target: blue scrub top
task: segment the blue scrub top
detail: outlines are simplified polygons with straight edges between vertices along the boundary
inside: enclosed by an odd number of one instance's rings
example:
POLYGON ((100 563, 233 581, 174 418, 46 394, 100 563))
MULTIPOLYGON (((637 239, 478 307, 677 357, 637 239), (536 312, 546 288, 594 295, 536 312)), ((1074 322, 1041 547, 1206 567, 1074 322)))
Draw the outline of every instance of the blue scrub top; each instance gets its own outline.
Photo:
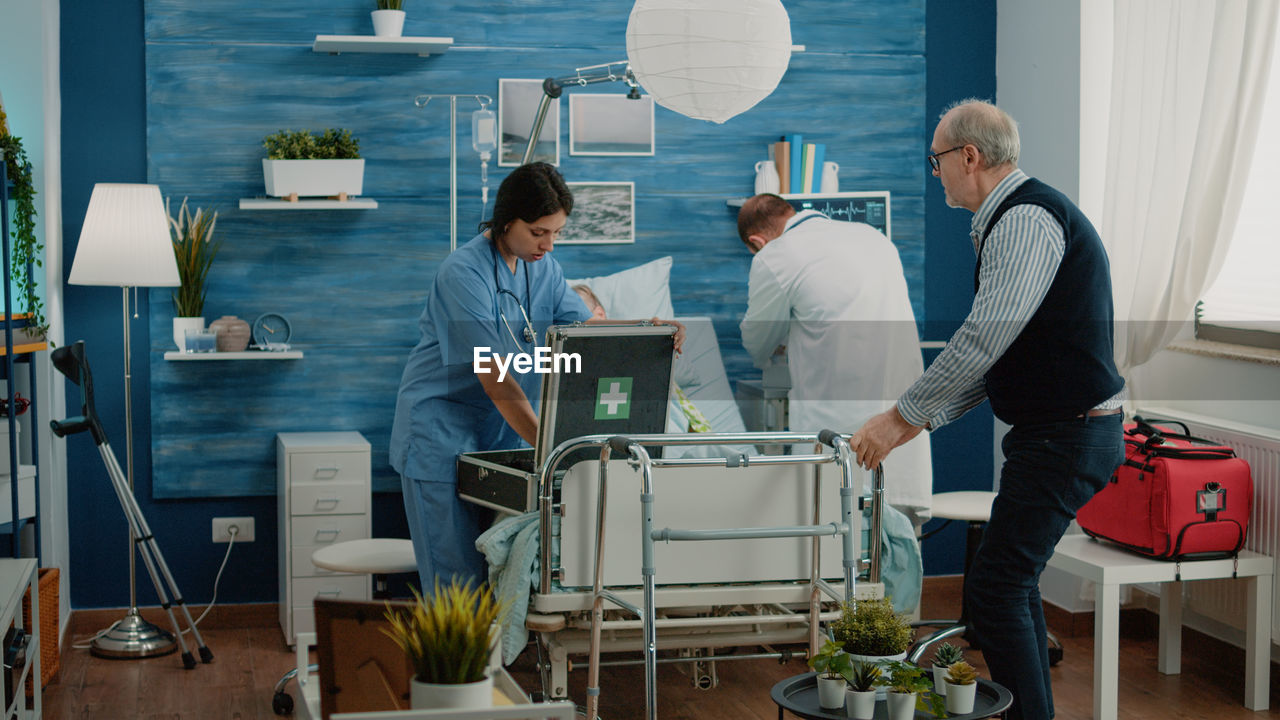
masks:
MULTIPOLYGON (((489 347, 491 353, 534 353, 534 345, 524 341, 525 322, 516 301, 527 311, 539 342, 544 338, 547 326, 585 321, 592 316, 579 296, 567 286, 560 264, 549 255, 531 264, 518 259, 515 274, 511 273, 489 239, 480 234, 448 256, 440 266, 419 321, 421 340, 410 353, 400 384, 390 444, 390 461, 398 473, 419 480, 456 483, 456 456, 460 453, 528 446, 506 422, 486 394, 473 369, 474 347, 489 347), (515 336, 515 342, 501 319, 500 310, 515 336), (510 291, 515 297, 498 293, 499 289, 510 291)), ((521 375, 511 369, 536 411, 539 399, 542 377, 532 372, 521 375)))

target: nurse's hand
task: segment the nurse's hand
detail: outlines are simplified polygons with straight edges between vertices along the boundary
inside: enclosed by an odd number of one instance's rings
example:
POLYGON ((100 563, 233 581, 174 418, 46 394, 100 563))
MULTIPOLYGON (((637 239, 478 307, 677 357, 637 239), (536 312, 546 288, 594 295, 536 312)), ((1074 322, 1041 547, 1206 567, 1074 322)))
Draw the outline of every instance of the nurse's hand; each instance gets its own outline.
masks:
POLYGON ((854 452, 859 465, 868 470, 875 468, 887 457, 891 450, 907 442, 917 436, 924 428, 910 424, 901 416, 896 405, 886 411, 872 417, 849 438, 850 449, 854 452))
POLYGON ((674 335, 674 342, 675 350, 677 354, 681 353, 683 344, 686 334, 685 326, 681 323, 675 320, 664 320, 654 317, 649 320, 654 325, 668 325, 673 326, 677 329, 674 335))

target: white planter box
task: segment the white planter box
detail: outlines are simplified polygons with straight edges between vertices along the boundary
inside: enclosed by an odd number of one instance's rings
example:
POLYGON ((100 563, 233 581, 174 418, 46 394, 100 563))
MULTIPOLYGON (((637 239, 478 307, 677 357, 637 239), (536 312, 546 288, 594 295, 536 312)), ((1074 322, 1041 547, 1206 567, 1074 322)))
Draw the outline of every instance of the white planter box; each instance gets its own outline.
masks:
MULTIPOLYGON (((34 479, 36 470, 35 465, 19 465, 19 519, 34 518, 35 494, 34 479)), ((8 473, 6 464, 6 473, 0 476, 0 524, 12 522, 11 497, 11 477, 8 473)))
POLYGON ((357 196, 362 194, 364 159, 284 160, 262 159, 266 194, 273 197, 285 197, 295 194, 301 197, 333 197, 344 193, 349 196, 357 196))

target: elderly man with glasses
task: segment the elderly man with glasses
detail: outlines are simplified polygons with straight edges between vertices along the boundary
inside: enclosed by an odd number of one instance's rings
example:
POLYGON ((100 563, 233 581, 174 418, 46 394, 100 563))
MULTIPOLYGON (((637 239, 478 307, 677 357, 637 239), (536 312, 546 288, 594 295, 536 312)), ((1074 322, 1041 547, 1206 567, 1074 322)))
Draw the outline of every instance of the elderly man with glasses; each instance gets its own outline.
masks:
POLYGON ((973 211, 971 237, 977 257, 974 301, 968 317, 927 371, 899 397, 896 406, 872 418, 850 437, 850 445, 863 467, 875 467, 895 448, 927 429, 937 429, 987 399, 996 417, 1012 426, 1002 441, 1004 456, 999 491, 980 547, 965 580, 965 602, 972 640, 982 649, 993 679, 1011 690, 1015 699, 1008 720, 1046 720, 1054 716, 1044 618, 1038 586, 1040 574, 1077 510, 1102 488, 1123 459, 1122 410, 1125 384, 1112 359, 1113 308, 1108 259, 1098 234, 1083 213, 1066 196, 1018 169, 1019 139, 1016 122, 993 104, 967 99, 946 110, 936 128, 927 161, 944 188, 947 205, 973 211))

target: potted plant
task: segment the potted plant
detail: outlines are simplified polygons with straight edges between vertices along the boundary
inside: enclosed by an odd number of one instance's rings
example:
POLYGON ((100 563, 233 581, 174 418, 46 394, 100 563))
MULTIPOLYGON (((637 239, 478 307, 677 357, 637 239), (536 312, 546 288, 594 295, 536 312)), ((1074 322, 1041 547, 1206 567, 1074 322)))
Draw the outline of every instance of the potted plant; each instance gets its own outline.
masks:
POLYGON ((171 238, 179 273, 180 285, 172 295, 174 308, 173 329, 173 339, 179 350, 186 351, 186 332, 204 330, 203 310, 207 292, 206 283, 209 270, 222 242, 213 239, 217 216, 217 212, 207 212, 198 207, 194 213, 189 210, 187 198, 184 197, 176 219, 171 212, 168 199, 166 199, 166 212, 169 222, 171 238))
POLYGON ((341 200, 362 194, 364 162, 359 153, 359 140, 351 135, 350 130, 330 128, 317 135, 306 130, 281 130, 265 137, 263 143, 268 155, 262 162, 267 196, 286 197, 292 200, 308 196, 335 197, 341 200))
POLYGON ((909 720, 914 717, 916 709, 931 713, 936 717, 946 717, 946 711, 941 697, 931 692, 932 686, 923 669, 902 660, 895 660, 885 663, 885 672, 877 682, 888 690, 886 698, 888 714, 888 720, 909 720))
POLYGON ((847 716, 859 720, 871 720, 874 715, 876 696, 875 688, 876 682, 882 675, 882 671, 877 664, 869 662, 852 662, 849 671, 844 675, 849 687, 846 691, 846 708, 847 716))
POLYGON ((829 639, 808 661, 809 666, 817 672, 817 686, 820 707, 828 709, 840 708, 844 702, 846 674, 851 668, 852 662, 839 643, 829 639))
POLYGON ((375 36, 382 37, 401 37, 405 15, 403 8, 403 0, 376 0, 377 9, 371 12, 375 36))
MULTIPOLYGON (((869 600, 857 600, 844 604, 840 617, 832 623, 832 634, 854 661, 881 663, 887 660, 903 660, 914 637, 914 630, 906 616, 895 612, 889 598, 869 600)), ((877 690, 877 699, 884 699, 884 689, 877 690)))
POLYGON ((967 714, 973 711, 976 694, 977 682, 977 671, 965 661, 961 660, 949 666, 945 681, 947 688, 945 696, 945 707, 948 713, 955 714, 967 714))
POLYGON ((28 315, 26 334, 34 339, 46 337, 49 327, 43 312, 43 303, 37 292, 37 285, 34 269, 42 267, 43 244, 36 235, 35 228, 36 211, 34 202, 35 194, 33 170, 20 138, 10 135, 6 125, 0 125, 0 151, 4 164, 3 176, 13 185, 9 190, 9 201, 12 214, 10 218, 10 252, 11 284, 17 289, 20 296, 20 304, 28 315))
POLYGON ((964 660, 963 651, 958 647, 944 641, 937 648, 932 659, 932 670, 935 692, 945 696, 946 692, 945 679, 947 670, 952 664, 964 660))
POLYGON ((455 579, 446 585, 436 584, 430 598, 425 598, 414 589, 414 601, 408 608, 389 606, 385 614, 391 626, 385 631, 407 655, 414 671, 411 687, 411 705, 413 709, 490 707, 492 703, 493 680, 488 671, 491 653, 496 643, 495 625, 505 616, 505 605, 497 600, 488 585, 473 586, 455 579))

